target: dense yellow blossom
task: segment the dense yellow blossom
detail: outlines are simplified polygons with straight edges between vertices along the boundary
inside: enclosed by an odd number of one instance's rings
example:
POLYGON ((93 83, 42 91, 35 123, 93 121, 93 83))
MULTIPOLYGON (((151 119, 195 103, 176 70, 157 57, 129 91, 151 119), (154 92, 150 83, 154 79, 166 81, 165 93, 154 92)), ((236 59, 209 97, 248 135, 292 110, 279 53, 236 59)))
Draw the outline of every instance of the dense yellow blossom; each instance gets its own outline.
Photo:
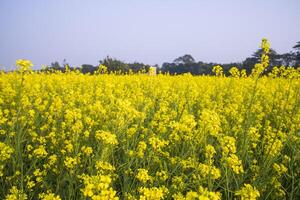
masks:
POLYGON ((274 163, 273 166, 274 170, 280 175, 281 175, 286 172, 287 172, 287 168, 282 164, 280 164, 274 163))
POLYGON ((32 62, 23 60, 17 61, 18 71, 0 73, 0 180, 1 184, 0 199, 100 199, 249 199, 300 199, 299 177, 300 121, 300 69, 281 66, 268 70, 270 44, 265 39, 262 44, 263 55, 250 76, 245 71, 232 68, 227 78, 220 65, 214 69, 218 77, 210 76, 193 76, 189 74, 172 76, 160 74, 153 76, 146 74, 108 74, 102 65, 97 74, 82 74, 68 66, 65 73, 54 71, 31 71, 32 62))
POLYGON ((178 196, 174 199, 194 200, 198 199, 208 200, 221 200, 221 194, 218 192, 214 192, 210 191, 206 188, 204 188, 201 186, 200 186, 197 192, 193 191, 189 191, 184 198, 178 198, 178 196))
POLYGON ((14 186, 9 190, 9 194, 7 196, 6 194, 5 200, 26 200, 28 199, 27 195, 23 192, 19 190, 18 190, 16 186, 14 186))
POLYGON ((206 159, 211 160, 216 153, 216 152, 215 148, 211 145, 207 145, 205 148, 205 155, 206 159))
POLYGON ((241 200, 255 200, 259 198, 260 196, 260 194, 258 190, 254 187, 249 184, 244 184, 244 187, 243 187, 238 191, 234 194, 237 196, 240 196, 241 200))
POLYGON ((101 161, 96 161, 96 162, 95 166, 99 173, 102 173, 100 174, 105 173, 113 172, 115 171, 115 167, 113 166, 109 163, 101 161))
POLYGON ((236 153, 236 139, 234 137, 228 136, 226 136, 222 138, 221 137, 220 142, 221 146, 223 151, 222 152, 223 156, 226 156, 232 153, 232 154, 236 153))
POLYGON ((143 158, 145 150, 146 150, 147 146, 147 144, 143 141, 141 141, 138 143, 137 152, 136 152, 138 157, 143 158))
POLYGON ((163 187, 158 187, 160 188, 156 187, 148 188, 143 187, 139 189, 140 194, 141 194, 140 196, 140 200, 159 200, 164 199, 164 197, 168 192, 167 188, 163 187))
POLYGON ((40 145, 38 148, 33 150, 33 156, 35 156, 37 158, 43 158, 47 156, 48 154, 44 146, 40 145))
POLYGON ((230 73, 232 77, 240 77, 241 74, 239 70, 237 69, 239 68, 233 67, 229 70, 229 74, 230 73))
POLYGON ((143 183, 145 183, 152 180, 152 177, 148 174, 148 170, 144 169, 138 169, 138 174, 137 172, 136 178, 143 183))
POLYGON ((4 143, 0 142, 0 162, 2 162, 10 158, 11 154, 14 152, 13 148, 10 147, 4 143))
POLYGON ((16 66, 18 67, 21 72, 27 71, 30 70, 33 65, 31 61, 23 59, 20 59, 16 61, 16 66))
POLYGON ((105 144, 117 145, 118 143, 118 141, 116 135, 111 133, 107 131, 97 131, 95 135, 96 139, 101 141, 105 144))
POLYGON ((219 65, 215 66, 214 66, 212 71, 214 72, 216 76, 223 76, 223 68, 219 65))
POLYGON ((39 194, 39 198, 42 200, 60 200, 62 199, 58 196, 60 195, 55 195, 54 193, 50 193, 50 192, 45 194, 43 193, 44 194, 39 194))
POLYGON ((84 188, 82 189, 81 190, 83 194, 85 197, 89 197, 93 200, 116 200, 120 199, 116 196, 116 191, 115 191, 111 188, 111 184, 112 180, 109 176, 102 175, 99 175, 93 176, 84 175, 80 178, 82 178, 84 184, 84 188))
POLYGON ((5 161, 9 159, 10 158, 14 151, 15 150, 4 143, 0 142, 0 177, 3 176, 3 173, 5 161))
POLYGON ((198 167, 199 171, 201 176, 206 177, 210 176, 208 177, 212 179, 214 179, 212 180, 219 179, 221 177, 221 173, 220 169, 219 169, 214 166, 204 164, 200 163, 198 167))
POLYGON ((92 147, 88 147, 84 146, 80 148, 82 149, 81 150, 86 156, 90 156, 93 152, 93 148, 92 147))
POLYGON ((242 164, 242 162, 235 154, 231 154, 230 156, 226 158, 227 163, 229 167, 233 170, 234 173, 239 174, 244 172, 242 164))
POLYGON ((151 137, 149 140, 149 142, 154 150, 162 150, 160 149, 168 145, 170 143, 167 141, 163 140, 156 137, 151 137))
POLYGON ((70 169, 74 169, 79 163, 79 158, 74 157, 76 158, 70 157, 66 157, 64 161, 64 164, 66 168, 70 169))

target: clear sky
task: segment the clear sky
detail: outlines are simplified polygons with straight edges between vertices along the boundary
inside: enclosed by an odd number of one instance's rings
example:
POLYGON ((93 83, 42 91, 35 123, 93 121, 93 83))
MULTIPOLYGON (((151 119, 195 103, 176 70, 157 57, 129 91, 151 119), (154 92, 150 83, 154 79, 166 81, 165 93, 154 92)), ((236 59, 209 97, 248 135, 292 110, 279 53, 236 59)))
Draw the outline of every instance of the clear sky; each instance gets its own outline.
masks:
POLYGON ((7 70, 13 68, 16 59, 24 58, 32 60, 36 67, 56 61, 62 62, 64 58, 73 66, 78 66, 82 64, 96 64, 107 55, 128 62, 138 61, 150 64, 162 64, 162 62, 171 62, 176 58, 185 54, 191 54, 197 61, 225 63, 242 61, 249 56, 258 48, 261 38, 265 37, 269 39, 273 48, 279 53, 289 52, 300 38, 300 0, 294 0, 0 0, 0 66, 5 66, 7 70))

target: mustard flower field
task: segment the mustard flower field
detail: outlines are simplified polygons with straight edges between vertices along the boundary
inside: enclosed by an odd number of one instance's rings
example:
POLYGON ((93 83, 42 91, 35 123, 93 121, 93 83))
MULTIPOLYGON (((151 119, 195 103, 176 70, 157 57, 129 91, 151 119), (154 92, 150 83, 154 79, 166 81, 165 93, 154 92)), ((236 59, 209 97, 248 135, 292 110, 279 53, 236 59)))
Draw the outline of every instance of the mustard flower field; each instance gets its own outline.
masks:
POLYGON ((90 199, 94 200, 123 199, 157 200, 162 199, 205 199, 240 199, 244 200, 265 199, 300 199, 300 70, 283 67, 274 68, 268 75, 262 75, 262 71, 268 66, 268 42, 263 40, 264 54, 251 75, 247 75, 232 67, 231 77, 225 77, 220 66, 214 68, 215 76, 193 76, 189 74, 174 76, 160 74, 152 76, 146 74, 120 75, 110 74, 84 75, 78 72, 34 72, 30 70, 31 62, 26 60, 17 60, 19 69, 13 72, 1 72, 0 77, 0 199, 14 200, 37 199, 51 200, 70 199, 90 199))

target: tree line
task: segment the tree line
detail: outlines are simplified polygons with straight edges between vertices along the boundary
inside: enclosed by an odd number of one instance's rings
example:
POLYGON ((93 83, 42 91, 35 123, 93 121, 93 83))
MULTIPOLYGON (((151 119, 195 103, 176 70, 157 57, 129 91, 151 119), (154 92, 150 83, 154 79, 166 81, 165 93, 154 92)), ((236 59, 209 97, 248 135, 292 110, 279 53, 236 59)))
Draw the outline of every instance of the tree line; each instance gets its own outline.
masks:
MULTIPOLYGON (((194 75, 207 75, 212 74, 213 67, 217 65, 221 65, 223 69, 225 75, 228 75, 230 68, 235 67, 240 70, 245 69, 249 75, 255 64, 260 62, 260 60, 262 53, 262 49, 257 49, 252 55, 241 62, 221 64, 222 63, 208 63, 200 61, 196 61, 191 55, 187 54, 174 59, 174 61, 170 63, 165 61, 160 68, 158 65, 153 66, 162 73, 168 73, 172 75, 177 74, 190 73, 194 75)), ((122 74, 129 73, 148 72, 151 66, 152 65, 137 62, 131 63, 127 63, 108 56, 99 62, 99 66, 95 66, 90 64, 84 64, 80 67, 75 68, 70 67, 69 70, 78 70, 85 74, 88 73, 92 74, 96 73, 100 65, 105 66, 108 73, 114 72, 122 74)), ((296 44, 290 52, 282 54, 278 54, 274 49, 270 49, 269 55, 269 71, 276 66, 281 66, 300 67, 300 41, 296 43, 296 44)), ((51 63, 50 67, 43 70, 52 70, 50 69, 59 70, 64 72, 68 66, 69 66, 65 59, 61 65, 58 61, 51 63)))

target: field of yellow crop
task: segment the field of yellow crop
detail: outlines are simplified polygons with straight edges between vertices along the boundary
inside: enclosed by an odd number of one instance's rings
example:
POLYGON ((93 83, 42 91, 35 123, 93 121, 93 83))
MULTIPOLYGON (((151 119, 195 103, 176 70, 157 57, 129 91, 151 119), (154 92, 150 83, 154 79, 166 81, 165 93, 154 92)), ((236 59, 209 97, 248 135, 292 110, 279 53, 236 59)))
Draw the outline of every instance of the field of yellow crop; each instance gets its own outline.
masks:
POLYGON ((166 199, 192 199, 204 196, 210 199, 229 199, 240 196, 245 199, 268 198, 299 197, 300 159, 300 79, 262 78, 257 80, 250 78, 194 77, 187 75, 173 77, 160 75, 156 76, 139 75, 125 76, 104 75, 92 76, 72 73, 68 74, 25 74, 9 73, 0 75, 0 147, 0 179, 1 183, 0 197, 11 199, 17 194, 19 199, 34 199, 38 197, 62 199, 117 199, 166 199))
POLYGON ((55 200, 64 199, 90 199, 94 200, 117 199, 138 199, 145 200, 168 199, 245 199, 300 199, 300 82, 299 75, 275 78, 279 71, 273 71, 274 76, 232 77, 222 77, 221 68, 214 68, 218 75, 214 77, 206 76, 196 77, 189 75, 172 76, 164 75, 151 76, 147 75, 84 75, 76 72, 58 73, 34 73, 28 70, 30 61, 18 61, 17 64, 21 67, 18 71, 0 74, 0 199, 18 200, 33 199, 55 200))

